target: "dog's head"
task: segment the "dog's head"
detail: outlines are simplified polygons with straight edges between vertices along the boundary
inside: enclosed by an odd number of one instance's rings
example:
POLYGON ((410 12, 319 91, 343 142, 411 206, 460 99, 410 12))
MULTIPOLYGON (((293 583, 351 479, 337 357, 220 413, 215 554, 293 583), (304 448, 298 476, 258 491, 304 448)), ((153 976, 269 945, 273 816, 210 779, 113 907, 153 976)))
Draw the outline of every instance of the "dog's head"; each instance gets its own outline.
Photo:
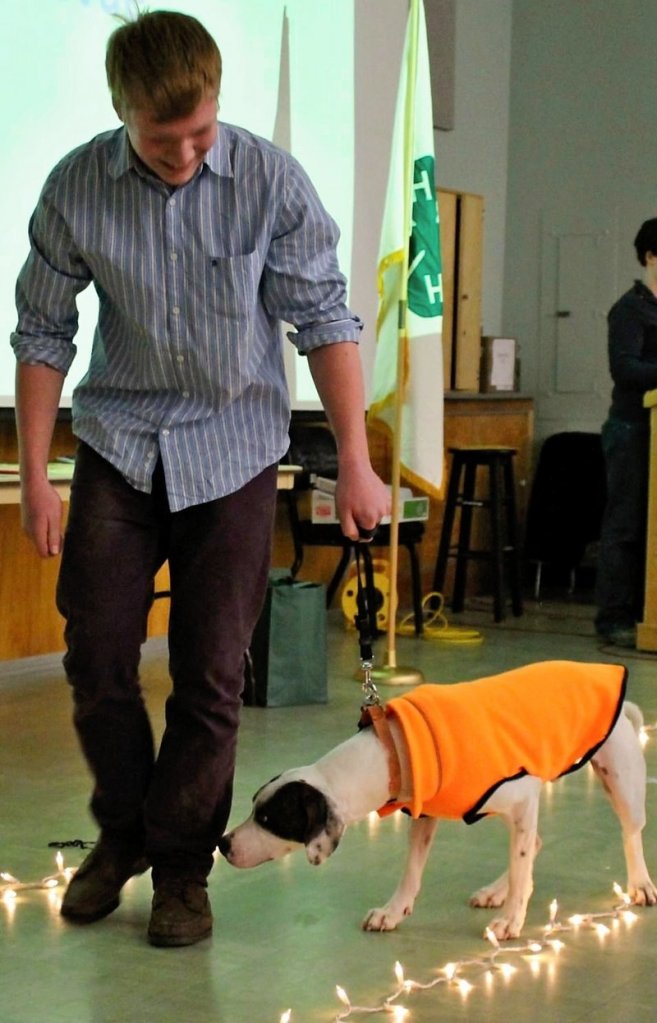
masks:
POLYGON ((266 861, 278 859, 305 846, 308 861, 314 865, 320 865, 337 847, 345 828, 332 803, 316 784, 312 784, 298 772, 289 771, 265 784, 254 796, 252 812, 248 819, 220 839, 219 850, 233 866, 244 868, 256 866, 266 861))

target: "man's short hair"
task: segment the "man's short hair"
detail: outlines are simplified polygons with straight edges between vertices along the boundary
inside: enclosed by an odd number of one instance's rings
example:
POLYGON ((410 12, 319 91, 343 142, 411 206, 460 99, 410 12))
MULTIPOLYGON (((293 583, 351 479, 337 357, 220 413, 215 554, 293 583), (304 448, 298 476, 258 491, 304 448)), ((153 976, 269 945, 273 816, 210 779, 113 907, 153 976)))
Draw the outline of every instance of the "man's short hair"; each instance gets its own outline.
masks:
POLYGON ((148 109, 156 120, 164 122, 188 116, 208 94, 218 96, 221 79, 221 55, 213 38, 196 18, 182 13, 169 11, 140 12, 134 20, 127 20, 113 32, 108 41, 106 55, 106 73, 114 105, 121 116, 129 109, 148 109))
POLYGON ((652 218, 644 222, 641 226, 634 241, 634 245, 637 253, 637 258, 642 266, 646 266, 646 254, 650 252, 657 255, 657 218, 652 218))

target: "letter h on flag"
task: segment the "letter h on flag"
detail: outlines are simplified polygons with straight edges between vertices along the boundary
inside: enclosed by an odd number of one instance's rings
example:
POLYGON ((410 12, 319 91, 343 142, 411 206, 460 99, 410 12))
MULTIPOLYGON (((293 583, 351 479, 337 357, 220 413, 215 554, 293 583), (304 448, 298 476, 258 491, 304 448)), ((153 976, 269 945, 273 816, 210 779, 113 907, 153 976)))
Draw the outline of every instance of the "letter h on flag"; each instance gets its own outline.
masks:
POLYGON ((443 463, 443 433, 442 280, 438 209, 435 190, 435 169, 429 62, 423 0, 411 0, 396 108, 389 173, 379 253, 378 276, 379 305, 377 320, 377 342, 368 421, 374 428, 384 427, 397 441, 399 471, 409 484, 437 497, 440 492, 443 463))

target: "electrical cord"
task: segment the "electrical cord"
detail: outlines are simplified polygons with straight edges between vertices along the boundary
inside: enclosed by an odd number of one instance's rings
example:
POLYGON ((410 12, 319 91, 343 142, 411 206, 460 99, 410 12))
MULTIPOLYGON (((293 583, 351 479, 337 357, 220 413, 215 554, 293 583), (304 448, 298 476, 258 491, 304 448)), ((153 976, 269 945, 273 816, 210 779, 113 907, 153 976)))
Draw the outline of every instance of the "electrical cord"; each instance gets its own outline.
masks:
MULTIPOLYGON (((483 635, 477 630, 471 627, 450 625, 444 613, 444 600, 443 595, 437 592, 430 592, 424 596, 422 601, 423 623, 423 636, 429 639, 450 644, 457 644, 478 645, 483 642, 483 635)), ((414 614, 410 613, 401 619, 395 630, 396 634, 406 636, 415 635, 414 614)))

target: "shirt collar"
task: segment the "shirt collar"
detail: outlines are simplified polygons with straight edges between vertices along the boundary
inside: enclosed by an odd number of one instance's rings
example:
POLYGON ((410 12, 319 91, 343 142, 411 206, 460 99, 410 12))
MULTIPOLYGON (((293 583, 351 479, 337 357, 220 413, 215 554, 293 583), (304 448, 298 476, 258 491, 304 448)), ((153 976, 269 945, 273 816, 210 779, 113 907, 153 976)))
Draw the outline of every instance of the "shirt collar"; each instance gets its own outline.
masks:
POLYGON ((218 127, 217 136, 213 145, 206 155, 205 163, 217 176, 230 178, 234 177, 232 158, 231 141, 231 133, 229 128, 219 120, 218 127))
MULTIPOLYGON (((108 163, 108 172, 112 178, 117 179, 132 169, 142 176, 144 175, 144 167, 130 144, 126 128, 123 126, 116 130, 113 151, 108 163)), ((221 121, 218 125, 217 137, 213 145, 205 156, 204 165, 217 176, 228 177, 233 177, 233 170, 231 160, 229 138, 228 133, 221 121)))

